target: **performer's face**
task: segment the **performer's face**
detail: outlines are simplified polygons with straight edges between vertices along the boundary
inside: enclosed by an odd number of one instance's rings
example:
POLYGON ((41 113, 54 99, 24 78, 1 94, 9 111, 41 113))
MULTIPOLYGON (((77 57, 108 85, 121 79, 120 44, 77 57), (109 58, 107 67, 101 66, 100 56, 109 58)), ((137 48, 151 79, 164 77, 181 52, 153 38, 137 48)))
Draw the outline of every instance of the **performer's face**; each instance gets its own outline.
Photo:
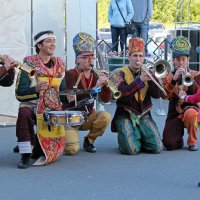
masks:
POLYGON ((40 53, 46 56, 50 56, 53 55, 56 47, 56 43, 55 38, 51 37, 50 37, 46 39, 45 39, 42 44, 39 44, 38 47, 40 49, 40 53))
POLYGON ((179 56, 174 58, 173 59, 174 65, 176 69, 177 69, 181 67, 183 68, 187 68, 189 60, 189 57, 187 56, 179 56))
POLYGON ((77 63, 78 63, 80 68, 83 70, 88 71, 86 70, 91 70, 94 63, 95 57, 94 59, 94 55, 89 55, 85 56, 81 55, 77 57, 77 63))
POLYGON ((129 56, 129 66, 132 70, 136 71, 136 72, 140 70, 140 65, 143 63, 144 59, 144 53, 142 52, 134 52, 130 55, 129 56))

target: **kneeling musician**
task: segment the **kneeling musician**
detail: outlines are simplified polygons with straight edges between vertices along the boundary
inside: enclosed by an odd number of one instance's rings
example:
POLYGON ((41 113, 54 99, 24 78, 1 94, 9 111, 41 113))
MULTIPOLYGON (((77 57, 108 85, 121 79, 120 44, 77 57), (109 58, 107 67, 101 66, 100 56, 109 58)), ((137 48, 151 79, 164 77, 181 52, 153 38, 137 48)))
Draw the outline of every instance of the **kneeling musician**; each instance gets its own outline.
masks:
MULTIPOLYGON (((90 35, 86 33, 80 32, 74 37, 73 42, 73 47, 75 52, 76 60, 75 59, 76 66, 72 69, 66 71, 65 76, 65 81, 67 90, 73 90, 74 86, 78 89, 88 90, 92 90, 90 89, 95 88, 101 87, 101 91, 99 95, 100 99, 104 102, 108 102, 111 97, 111 92, 109 88, 105 86, 105 85, 108 80, 107 76, 98 77, 96 73, 95 74, 93 70, 94 60, 94 55, 95 43, 94 38, 90 35)), ((86 104, 88 114, 87 117, 87 121, 83 125, 74 127, 70 126, 66 126, 66 140, 64 153, 72 155, 78 153, 80 148, 78 130, 85 131, 89 130, 89 132, 84 139, 83 148, 88 152, 94 153, 96 150, 94 143, 97 137, 102 136, 110 122, 111 117, 109 113, 104 111, 98 111, 94 109, 94 102, 87 102, 87 106, 86 104)), ((90 97, 90 94, 78 94, 76 95, 67 95, 68 102, 73 108, 75 105, 75 100, 79 102, 90 97)), ((76 110, 85 110, 85 106, 76 108, 76 110)), ((71 109, 68 106, 67 109, 71 109)))
POLYGON ((167 93, 167 97, 165 98, 169 100, 169 105, 167 117, 163 133, 163 143, 167 150, 172 150, 182 148, 184 144, 183 138, 184 132, 184 128, 186 128, 188 133, 188 137, 187 142, 188 146, 188 150, 193 151, 198 151, 197 140, 198 127, 196 124, 196 117, 198 113, 198 104, 192 104, 188 102, 184 102, 179 96, 183 91, 190 95, 195 94, 199 88, 200 80, 200 73, 194 70, 189 69, 190 51, 191 45, 187 38, 182 36, 178 36, 172 41, 171 46, 172 54, 173 58, 174 70, 173 72, 169 73, 169 75, 162 79, 164 88, 167 93))

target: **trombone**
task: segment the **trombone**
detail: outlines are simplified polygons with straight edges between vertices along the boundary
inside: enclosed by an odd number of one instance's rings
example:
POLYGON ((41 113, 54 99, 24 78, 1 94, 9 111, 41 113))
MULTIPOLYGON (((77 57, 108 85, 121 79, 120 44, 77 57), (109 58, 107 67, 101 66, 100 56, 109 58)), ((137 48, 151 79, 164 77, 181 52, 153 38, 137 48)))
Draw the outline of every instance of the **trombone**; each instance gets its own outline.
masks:
POLYGON ((143 64, 139 63, 136 63, 141 66, 141 70, 143 70, 151 79, 156 85, 164 94, 165 95, 167 96, 167 93, 166 92, 159 82, 157 82, 149 71, 149 68, 153 67, 155 70, 155 74, 156 78, 163 78, 168 75, 171 70, 171 66, 170 65, 167 61, 163 60, 160 60, 156 62, 153 62, 147 59, 146 60, 148 66, 146 68, 143 64))
POLYGON ((152 65, 155 70, 155 75, 159 80, 159 78, 163 78, 168 75, 171 71, 171 69, 172 69, 170 64, 165 60, 159 60, 156 62, 152 62, 151 60, 145 59, 147 63, 147 64, 151 65, 150 68, 152 65))

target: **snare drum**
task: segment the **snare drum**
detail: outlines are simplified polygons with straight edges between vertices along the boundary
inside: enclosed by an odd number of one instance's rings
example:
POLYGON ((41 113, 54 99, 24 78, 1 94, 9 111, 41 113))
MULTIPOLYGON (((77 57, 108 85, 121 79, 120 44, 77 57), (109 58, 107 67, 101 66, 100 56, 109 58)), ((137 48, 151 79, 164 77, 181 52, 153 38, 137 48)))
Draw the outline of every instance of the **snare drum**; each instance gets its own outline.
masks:
POLYGON ((86 121, 86 116, 87 118, 86 112, 82 111, 75 111, 72 110, 68 111, 53 111, 45 112, 43 115, 45 122, 52 126, 76 126, 84 124, 86 121))

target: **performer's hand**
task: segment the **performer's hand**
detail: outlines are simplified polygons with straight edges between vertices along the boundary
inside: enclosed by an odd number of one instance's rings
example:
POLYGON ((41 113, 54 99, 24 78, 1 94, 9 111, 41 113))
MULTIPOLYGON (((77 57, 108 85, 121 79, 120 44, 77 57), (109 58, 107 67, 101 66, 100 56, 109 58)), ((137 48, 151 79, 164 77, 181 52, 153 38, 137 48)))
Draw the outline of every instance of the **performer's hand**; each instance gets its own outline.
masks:
POLYGON ((48 87, 48 82, 46 81, 39 81, 37 85, 36 86, 36 92, 39 93, 41 92, 39 91, 46 90, 48 87))
POLYGON ((14 60, 13 58, 8 55, 3 55, 3 56, 5 59, 4 67, 8 70, 14 68, 18 66, 18 65, 14 60))
POLYGON ((179 98, 183 100, 184 100, 184 99, 187 94, 185 91, 179 91, 179 98))
POLYGON ((146 72, 142 71, 140 78, 142 82, 149 81, 152 79, 150 77, 146 72))
POLYGON ((173 80, 176 81, 182 76, 182 74, 186 73, 185 72, 185 68, 179 67, 176 71, 173 77, 173 80))
POLYGON ((69 103, 75 101, 75 95, 67 95, 67 99, 69 103))
POLYGON ((99 77, 99 78, 95 86, 95 87, 99 87, 102 88, 107 82, 108 84, 108 77, 106 76, 103 76, 99 77))

